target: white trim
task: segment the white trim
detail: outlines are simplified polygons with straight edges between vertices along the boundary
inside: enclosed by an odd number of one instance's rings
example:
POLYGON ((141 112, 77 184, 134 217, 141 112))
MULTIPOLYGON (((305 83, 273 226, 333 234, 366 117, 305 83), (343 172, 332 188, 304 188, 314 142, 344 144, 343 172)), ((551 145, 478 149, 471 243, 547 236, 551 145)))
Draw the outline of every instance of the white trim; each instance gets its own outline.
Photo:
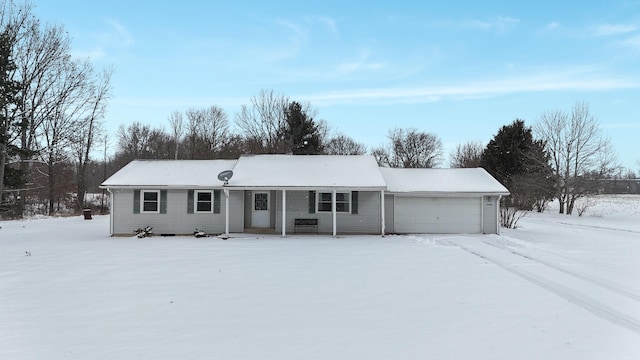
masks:
MULTIPOLYGON (((213 190, 194 190, 193 202, 194 209, 193 207, 193 212, 197 214, 198 213, 213 213, 214 211, 215 194, 213 190), (207 193, 211 194, 210 209, 211 210, 204 210, 202 211, 198 210, 198 194, 200 194, 201 193, 207 193)), ((203 204, 206 201, 202 201, 203 204)))
MULTIPOLYGON (((158 214, 160 213, 161 203, 161 191, 159 190, 140 190, 140 212, 141 214, 145 213, 150 214, 158 214), (155 211, 145 211, 144 208, 145 201, 143 196, 147 193, 156 193, 157 195, 157 210, 155 211)), ((153 201, 148 201, 151 202, 153 201)))

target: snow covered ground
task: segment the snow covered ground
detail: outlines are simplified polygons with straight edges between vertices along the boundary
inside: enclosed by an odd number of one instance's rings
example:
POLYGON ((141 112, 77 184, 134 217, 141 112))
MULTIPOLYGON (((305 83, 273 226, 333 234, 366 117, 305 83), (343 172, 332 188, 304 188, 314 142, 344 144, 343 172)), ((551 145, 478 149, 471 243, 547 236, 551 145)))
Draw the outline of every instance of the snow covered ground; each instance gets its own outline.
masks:
POLYGON ((81 217, 0 222, 0 359, 640 359, 640 196, 600 196, 582 217, 557 215, 553 209, 544 214, 528 214, 516 230, 503 230, 503 235, 419 236, 312 236, 286 237, 240 234, 226 241, 216 238, 109 238, 107 216, 84 222, 81 217))

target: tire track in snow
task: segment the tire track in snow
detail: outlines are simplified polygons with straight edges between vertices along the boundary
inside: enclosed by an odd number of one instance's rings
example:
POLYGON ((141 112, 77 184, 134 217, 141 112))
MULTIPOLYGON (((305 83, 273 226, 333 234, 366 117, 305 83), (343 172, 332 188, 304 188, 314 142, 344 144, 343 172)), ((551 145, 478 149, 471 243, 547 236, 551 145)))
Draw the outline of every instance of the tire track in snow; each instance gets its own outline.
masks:
POLYGON ((640 302, 640 295, 630 290, 626 289, 622 286, 594 276, 590 276, 571 270, 562 267, 552 263, 530 255, 522 253, 512 249, 485 241, 483 243, 529 260, 546 266, 583 280, 594 284, 621 295, 640 302))
MULTIPOLYGON (((551 220, 551 222, 558 224, 571 226, 578 227, 583 227, 604 230, 609 230, 622 232, 636 234, 640 234, 640 231, 610 227, 582 224, 573 223, 562 221, 557 221, 551 220)), ((547 222, 550 220, 536 219, 527 219, 528 221, 541 222, 547 222)))
MULTIPOLYGON (((609 306, 602 303, 590 296, 574 290, 567 286, 558 283, 542 276, 536 275, 505 262, 497 259, 495 257, 453 241, 447 240, 452 246, 455 246, 475 256, 482 258, 525 280, 551 292, 595 315, 617 325, 628 329, 640 335, 640 320, 625 314, 609 306)), ((558 271, 556 268, 552 270, 558 271)), ((535 264, 535 261, 530 260, 535 264)))

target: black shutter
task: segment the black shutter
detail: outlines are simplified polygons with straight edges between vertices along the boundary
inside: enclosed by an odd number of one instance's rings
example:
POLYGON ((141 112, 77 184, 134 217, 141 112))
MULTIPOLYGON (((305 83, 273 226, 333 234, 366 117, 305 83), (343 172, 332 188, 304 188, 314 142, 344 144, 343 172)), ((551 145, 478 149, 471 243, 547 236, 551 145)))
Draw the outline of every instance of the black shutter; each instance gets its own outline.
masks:
POLYGON ((309 212, 310 214, 314 214, 316 209, 316 192, 314 191, 309 191, 309 196, 308 194, 309 202, 309 212))
POLYGON ((190 214, 194 213, 194 190, 188 190, 187 209, 187 213, 190 214))
POLYGON ((162 214, 166 214, 167 212, 167 190, 161 190, 160 193, 160 205, 159 203, 160 209, 160 213, 162 214))
POLYGON ((139 214, 140 212, 140 190, 134 190, 133 210, 134 215, 135 214, 139 214))
POLYGON ((220 213, 221 201, 221 191, 219 190, 214 190, 214 197, 213 202, 214 200, 213 207, 213 211, 215 214, 219 214, 220 213))
POLYGON ((352 191, 351 194, 351 213, 354 214, 358 214, 358 198, 359 192, 357 191, 352 191))

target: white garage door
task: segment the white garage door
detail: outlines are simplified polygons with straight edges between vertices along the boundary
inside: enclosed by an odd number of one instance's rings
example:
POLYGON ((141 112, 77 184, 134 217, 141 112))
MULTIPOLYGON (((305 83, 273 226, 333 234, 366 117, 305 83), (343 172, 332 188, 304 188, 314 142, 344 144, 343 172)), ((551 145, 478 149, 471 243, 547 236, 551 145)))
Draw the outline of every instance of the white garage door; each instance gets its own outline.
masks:
POLYGON ((473 198, 445 198, 423 197, 403 197, 397 196, 395 200, 394 213, 395 226, 394 230, 398 233, 439 233, 443 234, 454 233, 481 233, 482 210, 481 209, 482 201, 481 197, 473 198))

